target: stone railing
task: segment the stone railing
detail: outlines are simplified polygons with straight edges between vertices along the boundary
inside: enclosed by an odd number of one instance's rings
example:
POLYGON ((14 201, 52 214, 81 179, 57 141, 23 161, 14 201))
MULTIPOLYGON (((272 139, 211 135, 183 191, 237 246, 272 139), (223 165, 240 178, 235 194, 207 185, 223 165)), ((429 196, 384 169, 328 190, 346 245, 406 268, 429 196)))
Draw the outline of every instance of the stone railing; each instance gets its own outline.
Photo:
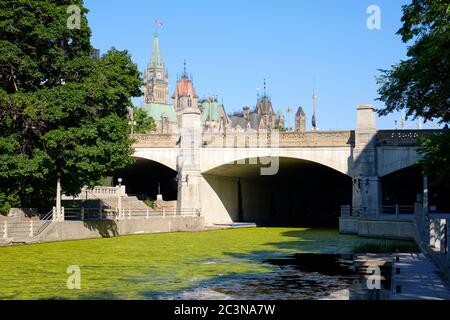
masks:
POLYGON ((438 135, 442 133, 442 130, 380 130, 377 134, 377 146, 419 146, 420 144, 419 138, 432 135, 438 135))
POLYGON ((75 196, 76 197, 64 195, 62 197, 63 200, 85 200, 89 199, 91 200, 104 199, 115 198, 119 196, 119 195, 124 196, 126 195, 125 186, 121 185, 123 186, 117 187, 99 186, 91 189, 87 187, 83 187, 79 195, 75 196))
MULTIPOLYGON (((202 144, 203 148, 249 148, 280 147, 284 148, 295 147, 334 147, 353 146, 355 139, 354 131, 328 131, 306 132, 273 132, 258 132, 207 133, 203 133, 202 144)), ((425 136, 441 134, 442 130, 379 130, 376 135, 378 146, 420 146, 419 138, 425 136)), ((132 147, 139 148, 176 148, 181 137, 176 134, 135 134, 130 136, 135 142, 132 147)))
MULTIPOLYGON (((271 132, 262 132, 220 133, 203 133, 202 140, 202 144, 203 148, 254 148, 277 147, 289 148, 290 147, 337 147, 354 145, 354 131, 329 131, 307 132, 281 132, 273 131, 271 132)), ((180 139, 179 135, 163 134, 135 134, 130 137, 135 141, 133 148, 176 148, 180 139)))
POLYGON ((203 148, 254 148, 277 147, 287 148, 292 147, 329 147, 348 146, 354 144, 354 135, 352 131, 331 131, 327 132, 282 132, 250 133, 246 132, 226 134, 203 134, 203 148))
POLYGON ((165 134, 134 134, 129 137, 135 141, 133 145, 134 148, 173 148, 177 147, 177 143, 179 140, 179 135, 165 134))

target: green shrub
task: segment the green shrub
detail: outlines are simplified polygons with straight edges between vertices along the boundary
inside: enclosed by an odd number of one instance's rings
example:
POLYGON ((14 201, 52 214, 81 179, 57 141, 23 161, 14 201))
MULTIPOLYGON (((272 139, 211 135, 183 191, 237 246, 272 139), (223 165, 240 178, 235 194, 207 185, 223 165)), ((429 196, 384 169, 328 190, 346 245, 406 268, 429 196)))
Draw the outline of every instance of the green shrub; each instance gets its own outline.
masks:
POLYGON ((143 202, 149 207, 153 209, 155 208, 155 204, 154 200, 150 199, 148 199, 143 202))

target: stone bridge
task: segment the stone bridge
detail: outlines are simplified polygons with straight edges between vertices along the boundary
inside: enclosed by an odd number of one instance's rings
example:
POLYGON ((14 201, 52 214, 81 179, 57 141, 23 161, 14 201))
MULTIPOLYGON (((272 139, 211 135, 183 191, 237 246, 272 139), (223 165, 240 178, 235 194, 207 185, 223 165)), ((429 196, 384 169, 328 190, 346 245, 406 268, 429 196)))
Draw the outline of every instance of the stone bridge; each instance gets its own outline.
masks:
POLYGON ((351 195, 341 195, 347 202, 355 207, 373 208, 374 213, 381 204, 380 178, 410 166, 421 158, 417 150, 420 136, 439 134, 440 130, 377 130, 375 109, 370 105, 360 105, 357 110, 357 129, 350 131, 279 132, 206 133, 201 131, 198 112, 193 109, 184 111, 181 115, 184 126, 180 127, 181 136, 158 134, 134 135, 134 157, 158 163, 177 172, 179 209, 200 209, 207 224, 226 224, 235 221, 246 221, 257 220, 261 215, 267 219, 284 211, 294 212, 299 211, 302 204, 307 203, 312 209, 311 199, 301 198, 310 185, 315 185, 326 201, 328 193, 333 194, 334 190, 349 188, 351 195), (299 176, 304 177, 302 181, 297 180, 299 176), (334 177, 328 182, 328 176, 334 177))

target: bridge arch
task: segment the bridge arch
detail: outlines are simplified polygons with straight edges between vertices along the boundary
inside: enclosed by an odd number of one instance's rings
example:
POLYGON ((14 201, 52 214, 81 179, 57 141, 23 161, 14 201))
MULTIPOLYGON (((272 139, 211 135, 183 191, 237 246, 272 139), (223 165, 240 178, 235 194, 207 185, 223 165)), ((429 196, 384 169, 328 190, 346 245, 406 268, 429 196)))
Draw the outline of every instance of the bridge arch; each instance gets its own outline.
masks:
MULTIPOLYGON (((423 168, 419 165, 411 165, 395 171, 381 177, 382 205, 386 206, 399 205, 412 205, 418 200, 417 197, 423 195, 424 181, 422 172, 423 168)), ((437 212, 450 212, 450 200, 448 196, 450 193, 450 187, 438 179, 434 175, 427 178, 428 186, 428 201, 431 209, 435 208, 437 212)))
POLYGON ((177 166, 178 148, 135 148, 134 150, 133 157, 137 159, 144 159, 152 161, 157 162, 175 171, 177 170, 177 166))
POLYGON ((382 177, 386 176, 400 170, 407 168, 411 166, 421 159, 422 159, 422 155, 417 152, 417 147, 408 147, 392 146, 390 147, 382 147, 378 148, 377 153, 377 165, 378 175, 382 177))
POLYGON ((206 173, 219 167, 233 163, 241 162, 244 159, 265 159, 270 158, 275 159, 294 159, 312 162, 322 165, 346 175, 351 176, 353 168, 352 150, 349 145, 348 147, 326 147, 288 148, 258 148, 234 149, 230 148, 226 149, 220 149, 210 148, 202 149, 201 158, 201 171, 206 173))
POLYGON ((177 172, 170 167, 160 162, 144 158, 133 156, 136 159, 134 163, 113 173, 113 179, 116 186, 119 177, 123 180, 122 184, 126 186, 126 191, 128 195, 136 196, 141 200, 148 200, 146 199, 156 200, 156 196, 160 190, 164 200, 176 200, 177 196, 177 184, 176 180, 177 172))
POLYGON ((247 158, 246 161, 230 162, 211 169, 202 173, 204 180, 201 190, 202 198, 202 211, 208 212, 208 219, 225 223, 233 222, 256 222, 260 224, 299 226, 317 225, 322 226, 336 226, 338 222, 340 204, 351 204, 352 186, 352 179, 347 175, 337 170, 319 163, 307 160, 288 157, 279 157, 279 169, 276 175, 262 176, 260 171, 263 165, 257 162, 255 158, 247 158))

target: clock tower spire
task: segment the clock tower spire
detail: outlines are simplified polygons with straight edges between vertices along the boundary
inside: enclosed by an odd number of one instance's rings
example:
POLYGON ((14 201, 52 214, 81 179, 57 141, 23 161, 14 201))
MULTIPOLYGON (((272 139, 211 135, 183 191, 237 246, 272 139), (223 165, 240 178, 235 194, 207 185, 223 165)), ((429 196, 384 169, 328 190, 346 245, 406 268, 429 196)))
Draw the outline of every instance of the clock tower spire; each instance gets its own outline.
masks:
POLYGON ((144 95, 144 103, 147 104, 153 103, 168 104, 168 74, 161 52, 158 34, 155 32, 153 40, 153 47, 151 59, 147 66, 144 77, 145 82, 144 95))

